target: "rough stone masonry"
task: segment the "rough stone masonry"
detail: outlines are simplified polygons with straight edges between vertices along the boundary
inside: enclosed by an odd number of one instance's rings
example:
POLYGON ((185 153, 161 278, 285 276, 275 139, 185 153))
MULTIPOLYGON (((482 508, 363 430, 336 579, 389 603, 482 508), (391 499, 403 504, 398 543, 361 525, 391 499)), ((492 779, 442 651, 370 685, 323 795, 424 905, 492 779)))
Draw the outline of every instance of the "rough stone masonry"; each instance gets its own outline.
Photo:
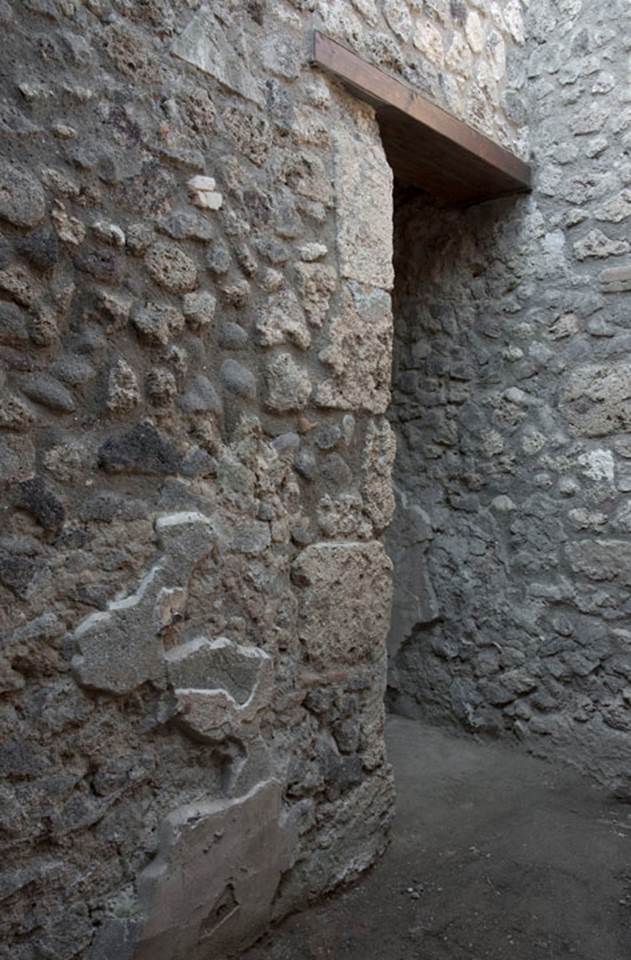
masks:
POLYGON ((631 643, 629 595, 631 580, 631 378, 629 320, 631 281, 631 76, 630 7, 625 2, 604 6, 573 1, 555 4, 529 3, 526 54, 513 63, 512 116, 529 112, 536 185, 531 197, 503 200, 462 211, 445 210, 402 188, 395 196, 395 385, 391 419, 400 441, 395 480, 399 509, 387 537, 396 568, 389 691, 396 711, 464 725, 469 730, 516 738, 538 754, 566 759, 631 801, 631 643))
MULTIPOLYGON (((563 750, 580 741, 584 764, 594 763, 612 730, 618 751, 604 773, 621 775, 629 699, 625 588, 631 576, 625 521, 628 346, 624 329, 628 274, 628 46, 624 5, 613 0, 604 13, 576 0, 245 0, 0 0, 3 55, 0 59, 0 632, 0 957, 15 960, 205 960, 239 953, 268 923, 362 872, 383 851, 394 798, 382 733, 392 566, 382 542, 393 512, 394 427, 402 439, 396 487, 419 527, 408 526, 416 571, 433 609, 403 625, 392 674, 393 700, 404 709, 432 710, 563 750), (527 159, 531 120, 540 178, 533 199, 465 214, 438 210, 397 191, 396 399, 389 419, 392 337, 392 178, 372 113, 308 65, 312 29, 318 27, 527 159), (413 222, 406 259, 399 239, 413 222)), ((391 552, 399 575, 399 543, 393 531, 391 552)))

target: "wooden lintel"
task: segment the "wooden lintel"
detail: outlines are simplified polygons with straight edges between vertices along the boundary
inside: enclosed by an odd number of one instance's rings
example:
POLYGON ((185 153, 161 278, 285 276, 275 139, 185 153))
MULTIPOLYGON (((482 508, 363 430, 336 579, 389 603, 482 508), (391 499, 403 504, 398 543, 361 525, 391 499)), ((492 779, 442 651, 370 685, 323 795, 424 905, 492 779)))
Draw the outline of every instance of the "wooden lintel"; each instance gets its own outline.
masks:
POLYGON ((386 154, 396 176, 405 183, 415 185, 444 201, 461 204, 474 203, 531 189, 531 167, 507 150, 429 101, 406 84, 388 75, 319 31, 314 31, 313 63, 340 81, 357 96, 374 106, 386 154))

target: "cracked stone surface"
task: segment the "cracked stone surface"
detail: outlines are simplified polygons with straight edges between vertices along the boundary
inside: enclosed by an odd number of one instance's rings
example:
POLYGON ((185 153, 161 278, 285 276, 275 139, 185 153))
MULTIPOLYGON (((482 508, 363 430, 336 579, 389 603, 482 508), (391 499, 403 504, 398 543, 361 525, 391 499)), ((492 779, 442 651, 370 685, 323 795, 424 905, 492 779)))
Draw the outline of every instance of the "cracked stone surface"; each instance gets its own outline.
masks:
POLYGON ((179 721, 191 734, 205 740, 223 740, 230 736, 253 737, 257 732, 254 721, 258 712, 269 703, 273 685, 273 662, 270 656, 257 648, 240 646, 223 637, 212 640, 201 637, 168 651, 165 657, 168 679, 173 687, 179 713, 179 721))
POLYGON ((164 686, 166 672, 162 644, 159 636, 181 612, 185 605, 186 586, 194 565, 210 552, 215 542, 214 532, 209 518, 195 512, 183 512, 159 517, 156 522, 156 530, 166 551, 144 576, 135 591, 124 598, 110 601, 106 610, 90 615, 77 628, 73 636, 79 651, 73 659, 74 671, 79 683, 87 687, 119 694, 130 692, 148 680, 164 686))

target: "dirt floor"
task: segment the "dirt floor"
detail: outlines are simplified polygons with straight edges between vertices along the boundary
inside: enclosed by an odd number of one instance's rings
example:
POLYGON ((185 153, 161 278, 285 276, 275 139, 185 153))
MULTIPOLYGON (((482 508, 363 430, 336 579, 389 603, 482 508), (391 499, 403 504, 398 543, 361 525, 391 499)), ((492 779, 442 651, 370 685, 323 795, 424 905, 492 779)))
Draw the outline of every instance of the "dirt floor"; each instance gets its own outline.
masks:
POLYGON ((453 735, 397 717, 389 720, 389 752, 398 785, 398 808, 391 846, 382 862, 350 889, 285 922, 244 955, 249 960, 518 960, 631 960, 631 806, 621 804, 566 769, 553 767, 505 746, 453 735))

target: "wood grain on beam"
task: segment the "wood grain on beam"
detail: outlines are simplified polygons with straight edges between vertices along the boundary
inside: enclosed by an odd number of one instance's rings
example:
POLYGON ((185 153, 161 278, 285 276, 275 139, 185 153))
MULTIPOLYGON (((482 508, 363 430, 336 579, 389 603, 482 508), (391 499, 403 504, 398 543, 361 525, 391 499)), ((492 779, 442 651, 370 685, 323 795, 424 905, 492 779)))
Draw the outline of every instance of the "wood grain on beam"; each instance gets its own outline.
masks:
POLYGON ((507 150, 429 101, 410 87, 373 66, 342 45, 316 30, 314 36, 313 63, 340 81, 357 96, 374 107, 380 127, 386 154, 396 176, 405 183, 417 185, 425 191, 446 201, 461 204, 478 202, 531 189, 531 167, 507 150))

